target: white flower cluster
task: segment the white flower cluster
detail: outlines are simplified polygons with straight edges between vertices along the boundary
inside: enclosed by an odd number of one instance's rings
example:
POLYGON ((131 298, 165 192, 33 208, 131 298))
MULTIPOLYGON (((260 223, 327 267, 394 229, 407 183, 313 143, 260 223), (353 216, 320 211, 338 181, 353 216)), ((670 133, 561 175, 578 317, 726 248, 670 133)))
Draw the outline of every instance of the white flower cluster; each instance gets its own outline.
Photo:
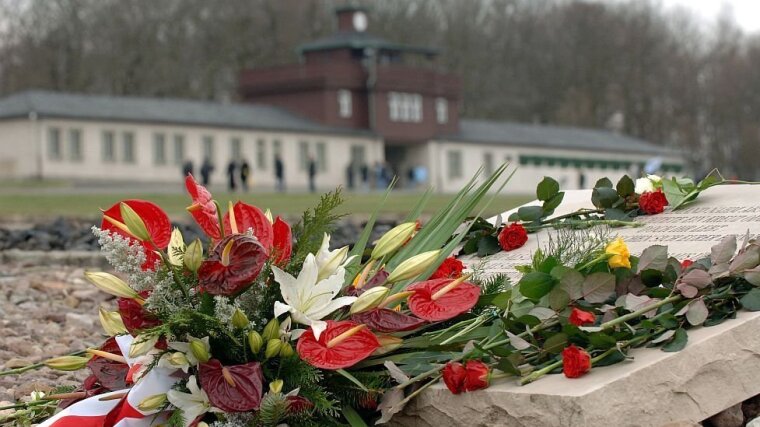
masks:
POLYGON ((114 268, 118 272, 125 274, 128 278, 128 282, 133 289, 140 291, 152 287, 156 281, 155 272, 151 271, 143 271, 142 266, 147 259, 142 246, 123 236, 92 226, 93 234, 97 237, 101 250, 105 255, 107 260, 114 268))
POLYGON ((249 412, 247 413, 230 413, 224 414, 225 420, 223 421, 216 421, 209 426, 213 427, 247 427, 251 425, 254 420, 255 416, 254 414, 249 412))
POLYGON ((184 308, 187 308, 187 303, 181 290, 176 289, 171 271, 161 279, 156 281, 150 296, 146 300, 145 308, 154 313, 169 314, 174 313, 184 308))
POLYGON ((231 302, 229 298, 218 295, 214 297, 215 305, 214 316, 220 323, 226 325, 231 331, 235 331, 232 325, 232 316, 239 307, 237 301, 231 302))

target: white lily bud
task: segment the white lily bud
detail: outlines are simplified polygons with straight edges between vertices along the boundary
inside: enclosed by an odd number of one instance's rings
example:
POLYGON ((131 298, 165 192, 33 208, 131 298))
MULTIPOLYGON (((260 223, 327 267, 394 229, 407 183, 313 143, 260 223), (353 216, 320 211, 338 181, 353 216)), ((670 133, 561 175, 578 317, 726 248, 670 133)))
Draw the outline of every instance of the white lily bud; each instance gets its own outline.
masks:
POLYGON ((158 342, 158 335, 147 335, 142 334, 135 337, 135 338, 130 346, 128 356, 132 358, 145 354, 154 348, 156 343, 158 342))
POLYGON ((99 310, 99 319, 104 330, 109 336, 113 336, 121 334, 128 332, 127 331, 120 314, 117 312, 110 312, 106 310, 101 307, 99 310))
POLYGON ((128 284, 119 278, 111 274, 103 272, 85 272, 85 278, 98 288, 107 293, 115 296, 143 301, 136 291, 129 287, 128 284))
POLYGON ((416 233, 418 226, 418 222, 406 222, 398 225, 387 232, 379 239, 375 245, 371 254, 371 259, 378 259, 397 250, 402 246, 416 233))
POLYGON ((429 267, 433 264, 440 254, 442 250, 437 250, 425 252, 409 258, 396 267, 387 279, 387 282, 394 283, 414 278, 425 271, 429 267))
POLYGON ((350 314, 354 314, 373 309, 380 305, 385 300, 391 290, 382 286, 377 286, 369 289, 360 295, 356 301, 351 305, 350 314))

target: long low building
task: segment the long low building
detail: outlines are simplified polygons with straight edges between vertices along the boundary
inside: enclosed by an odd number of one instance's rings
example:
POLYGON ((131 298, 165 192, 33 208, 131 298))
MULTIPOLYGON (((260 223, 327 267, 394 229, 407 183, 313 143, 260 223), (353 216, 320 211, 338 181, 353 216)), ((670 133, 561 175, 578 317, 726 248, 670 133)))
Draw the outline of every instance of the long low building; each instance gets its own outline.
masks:
POLYGON ((407 171, 423 167, 427 172, 427 183, 444 192, 457 191, 481 165, 488 172, 504 161, 519 167, 508 192, 531 192, 533 185, 545 175, 556 177, 567 190, 591 185, 602 176, 616 178, 625 173, 635 174, 655 158, 663 172, 681 173, 682 163, 675 153, 643 141, 607 131, 462 119, 459 132, 404 147, 402 155, 398 155, 398 146, 388 147, 382 137, 366 130, 326 126, 274 106, 247 104, 227 104, 182 100, 83 95, 30 90, 0 99, 0 179, 30 178, 154 182, 176 182, 181 178, 183 165, 189 161, 197 174, 205 158, 214 165, 211 183, 226 183, 229 161, 247 162, 251 169, 251 185, 268 190, 275 187, 274 161, 277 154, 282 157, 286 187, 300 191, 307 187, 309 158, 313 158, 317 168, 316 183, 321 190, 347 184, 348 170, 352 165, 358 166, 354 182, 357 189, 361 184, 361 165, 367 166, 370 184, 375 184, 375 166, 385 164, 388 151, 398 159, 391 166, 407 185, 409 180, 407 171))

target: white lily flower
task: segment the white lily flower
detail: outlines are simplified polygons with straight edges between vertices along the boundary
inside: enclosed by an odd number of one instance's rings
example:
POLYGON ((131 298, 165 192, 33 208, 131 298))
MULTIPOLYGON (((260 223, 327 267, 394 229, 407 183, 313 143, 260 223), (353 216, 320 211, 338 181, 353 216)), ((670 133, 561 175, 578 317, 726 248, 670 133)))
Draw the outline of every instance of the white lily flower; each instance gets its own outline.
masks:
POLYGON ((187 383, 187 387, 191 393, 186 393, 173 389, 167 391, 167 398, 172 405, 182 410, 183 423, 185 427, 189 427, 196 418, 205 413, 211 411, 217 412, 212 407, 207 394, 204 390, 200 389, 196 381, 195 376, 190 376, 187 383))
POLYGON ((339 268, 343 267, 355 257, 348 258, 348 245, 332 251, 329 251, 330 235, 325 232, 321 246, 316 255, 316 262, 318 266, 318 280, 326 279, 336 273, 339 268))
POLYGON ((341 267, 337 268, 335 273, 323 280, 318 280, 318 268, 316 260, 313 254, 308 254, 297 278, 272 265, 272 269, 276 280, 280 287, 284 303, 276 301, 274 307, 274 315, 277 316, 289 312, 293 321, 306 325, 311 326, 317 339, 326 328, 326 323, 322 319, 337 309, 353 303, 357 298, 345 296, 334 299, 340 291, 344 282, 345 270, 341 267))
POLYGON ((648 178, 638 178, 635 183, 635 193, 640 194, 647 192, 651 192, 656 191, 653 182, 648 178))

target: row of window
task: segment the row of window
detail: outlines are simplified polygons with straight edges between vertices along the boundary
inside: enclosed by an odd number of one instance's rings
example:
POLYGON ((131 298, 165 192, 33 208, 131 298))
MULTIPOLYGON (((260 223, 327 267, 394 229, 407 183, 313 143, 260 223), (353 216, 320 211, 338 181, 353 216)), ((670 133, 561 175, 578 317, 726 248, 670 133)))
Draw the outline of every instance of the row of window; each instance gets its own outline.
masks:
MULTIPOLYGON (((388 101, 389 117, 391 121, 418 123, 423 120, 423 97, 419 94, 400 92, 388 92, 388 101)), ((352 95, 350 90, 342 89, 337 91, 338 107, 338 113, 340 118, 350 118, 352 115, 352 95)), ((448 103, 446 99, 442 97, 435 98, 435 105, 436 119, 439 124, 444 124, 448 122, 448 103)))
MULTIPOLYGON (((81 129, 72 128, 65 131, 59 128, 53 127, 48 129, 47 148, 48 160, 55 161, 68 160, 72 162, 82 162, 84 158, 84 145, 81 129)), ((107 163, 135 163, 137 158, 135 136, 134 132, 128 131, 118 132, 111 130, 106 130, 101 133, 101 161, 107 163)), ((159 166, 169 164, 169 144, 171 144, 171 163, 179 166, 187 159, 185 135, 179 134, 153 133, 152 152, 153 164, 159 166)), ((314 158, 308 141, 299 141, 299 158, 300 170, 307 171, 312 159, 316 162, 317 170, 323 172, 328 168, 327 146, 325 142, 315 142, 316 155, 314 158)), ((255 167, 260 170, 267 170, 267 145, 264 139, 260 138, 256 140, 255 167)), ((215 138, 209 134, 201 137, 202 158, 215 162, 215 138)), ((244 159, 243 138, 233 136, 229 139, 231 159, 244 159)), ((281 140, 272 140, 272 152, 278 155, 281 151, 281 140)), ((353 146, 352 153, 357 148, 361 149, 361 157, 364 158, 363 146, 353 146)))

